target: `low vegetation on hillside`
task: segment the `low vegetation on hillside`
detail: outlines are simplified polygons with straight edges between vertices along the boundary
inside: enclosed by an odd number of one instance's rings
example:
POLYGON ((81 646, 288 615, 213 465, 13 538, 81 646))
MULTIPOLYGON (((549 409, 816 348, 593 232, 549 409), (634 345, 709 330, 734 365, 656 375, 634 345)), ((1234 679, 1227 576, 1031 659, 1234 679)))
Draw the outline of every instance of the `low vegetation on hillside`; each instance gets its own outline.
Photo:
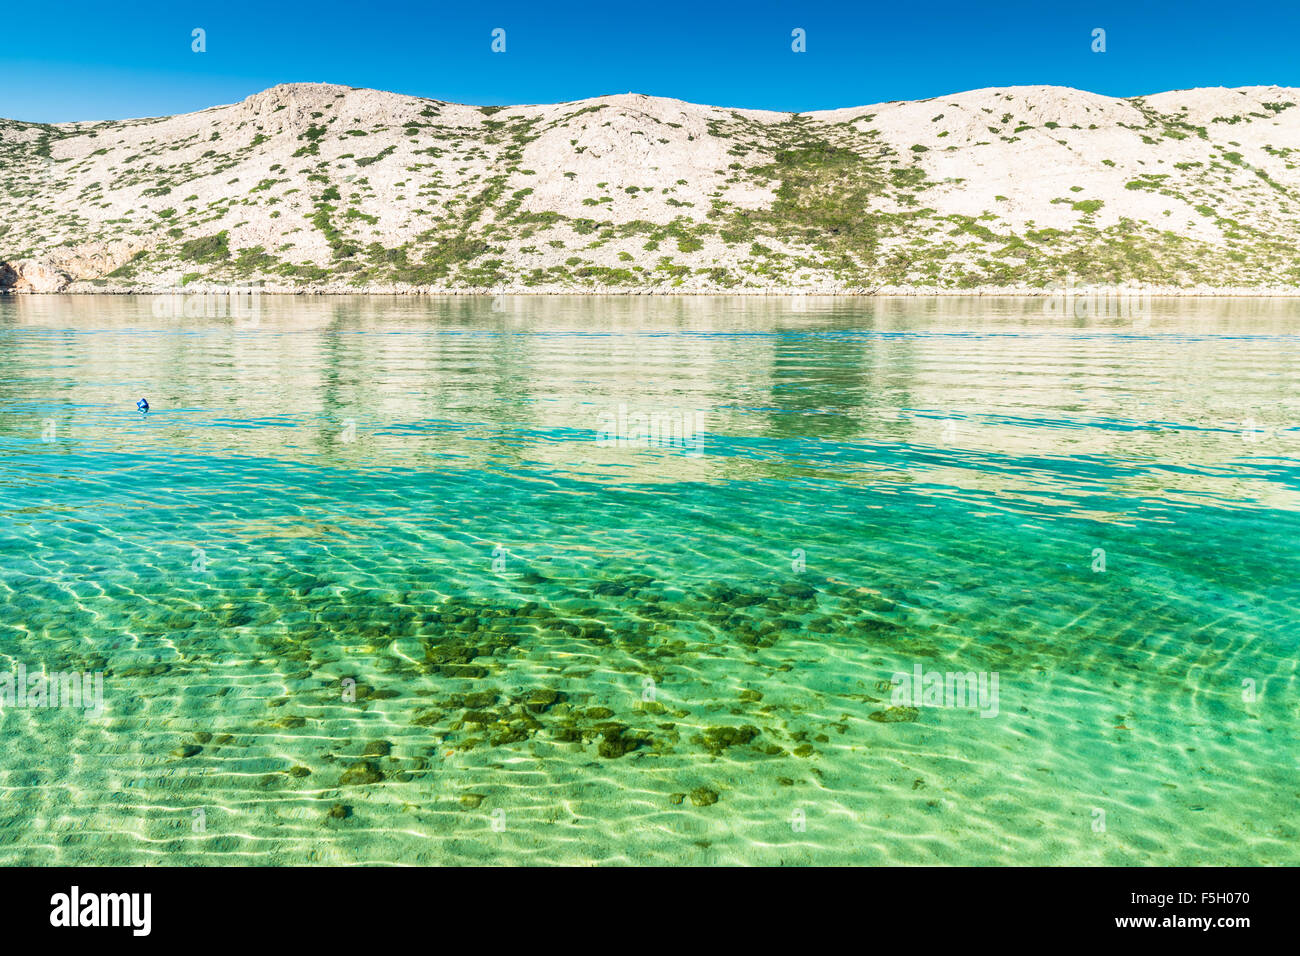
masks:
POLYGON ((39 262, 76 290, 147 290, 256 282, 279 290, 688 291, 1054 288, 1066 281, 1177 286, 1300 286, 1295 223, 1300 204, 1300 93, 1287 89, 1198 90, 1123 100, 1049 87, 982 90, 923 101, 805 114, 731 110, 628 94, 552 106, 472 107, 319 83, 275 87, 238 104, 168 118, 48 125, 0 120, 0 263, 39 262))

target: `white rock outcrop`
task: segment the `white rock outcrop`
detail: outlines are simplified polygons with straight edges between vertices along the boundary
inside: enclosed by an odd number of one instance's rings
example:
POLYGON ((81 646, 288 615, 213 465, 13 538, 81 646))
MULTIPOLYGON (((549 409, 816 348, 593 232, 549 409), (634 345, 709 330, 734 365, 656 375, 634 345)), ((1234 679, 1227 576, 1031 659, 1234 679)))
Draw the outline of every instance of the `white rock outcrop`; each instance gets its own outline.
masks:
POLYGON ((21 260, 14 262, 0 262, 0 293, 56 293, 64 291, 72 281, 72 277, 45 262, 36 260, 21 260))

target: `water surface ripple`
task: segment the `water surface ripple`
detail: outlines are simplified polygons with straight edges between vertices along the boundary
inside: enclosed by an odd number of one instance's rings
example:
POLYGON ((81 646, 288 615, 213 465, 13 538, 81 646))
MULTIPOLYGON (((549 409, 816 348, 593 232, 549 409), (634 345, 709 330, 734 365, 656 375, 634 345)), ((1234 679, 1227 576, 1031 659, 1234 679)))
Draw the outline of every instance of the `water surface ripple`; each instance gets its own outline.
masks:
POLYGON ((155 317, 149 298, 103 297, 0 298, 0 674, 102 672, 103 715, 0 699, 0 862, 13 863, 1292 864, 1298 863, 1297 584, 1300 574, 1300 302, 1208 299, 1158 302, 1149 319, 1051 319, 1033 299, 894 300, 695 298, 263 298, 258 321, 155 317), (994 699, 900 700, 895 674, 997 678, 994 699))

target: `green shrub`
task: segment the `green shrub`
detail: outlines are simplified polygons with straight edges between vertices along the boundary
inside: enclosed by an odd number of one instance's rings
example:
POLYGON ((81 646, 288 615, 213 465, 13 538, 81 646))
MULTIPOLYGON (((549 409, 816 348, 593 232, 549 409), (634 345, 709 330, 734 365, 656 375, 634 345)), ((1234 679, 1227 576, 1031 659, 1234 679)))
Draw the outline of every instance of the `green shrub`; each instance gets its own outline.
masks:
POLYGON ((213 263, 224 262, 230 258, 227 231, 223 230, 217 234, 188 241, 182 244, 180 251, 180 256, 183 260, 201 263, 213 263))

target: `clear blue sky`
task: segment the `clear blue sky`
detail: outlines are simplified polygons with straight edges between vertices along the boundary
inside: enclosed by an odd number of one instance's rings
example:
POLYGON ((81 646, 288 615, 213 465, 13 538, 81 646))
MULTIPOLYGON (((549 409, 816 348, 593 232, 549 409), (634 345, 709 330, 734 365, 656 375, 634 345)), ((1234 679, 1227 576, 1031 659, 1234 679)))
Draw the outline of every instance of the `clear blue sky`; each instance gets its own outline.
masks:
POLYGON ((805 110, 927 97, 978 87, 1026 84, 1061 84, 1117 96, 1199 86, 1300 85, 1300 0, 1165 1, 959 0, 685 2, 681 0, 482 2, 278 2, 274 0, 77 2, 48 1, 7 5, 0 51, 0 116, 39 122, 171 114, 236 101, 278 82, 325 81, 479 104, 550 102, 632 91, 729 106, 805 110), (1091 53, 1091 30, 1107 29, 1107 53, 1091 53), (207 53, 191 53, 191 29, 207 31, 207 53), (791 53, 791 29, 807 31, 807 53, 791 53), (507 53, 492 54, 490 32, 505 28, 507 53))

